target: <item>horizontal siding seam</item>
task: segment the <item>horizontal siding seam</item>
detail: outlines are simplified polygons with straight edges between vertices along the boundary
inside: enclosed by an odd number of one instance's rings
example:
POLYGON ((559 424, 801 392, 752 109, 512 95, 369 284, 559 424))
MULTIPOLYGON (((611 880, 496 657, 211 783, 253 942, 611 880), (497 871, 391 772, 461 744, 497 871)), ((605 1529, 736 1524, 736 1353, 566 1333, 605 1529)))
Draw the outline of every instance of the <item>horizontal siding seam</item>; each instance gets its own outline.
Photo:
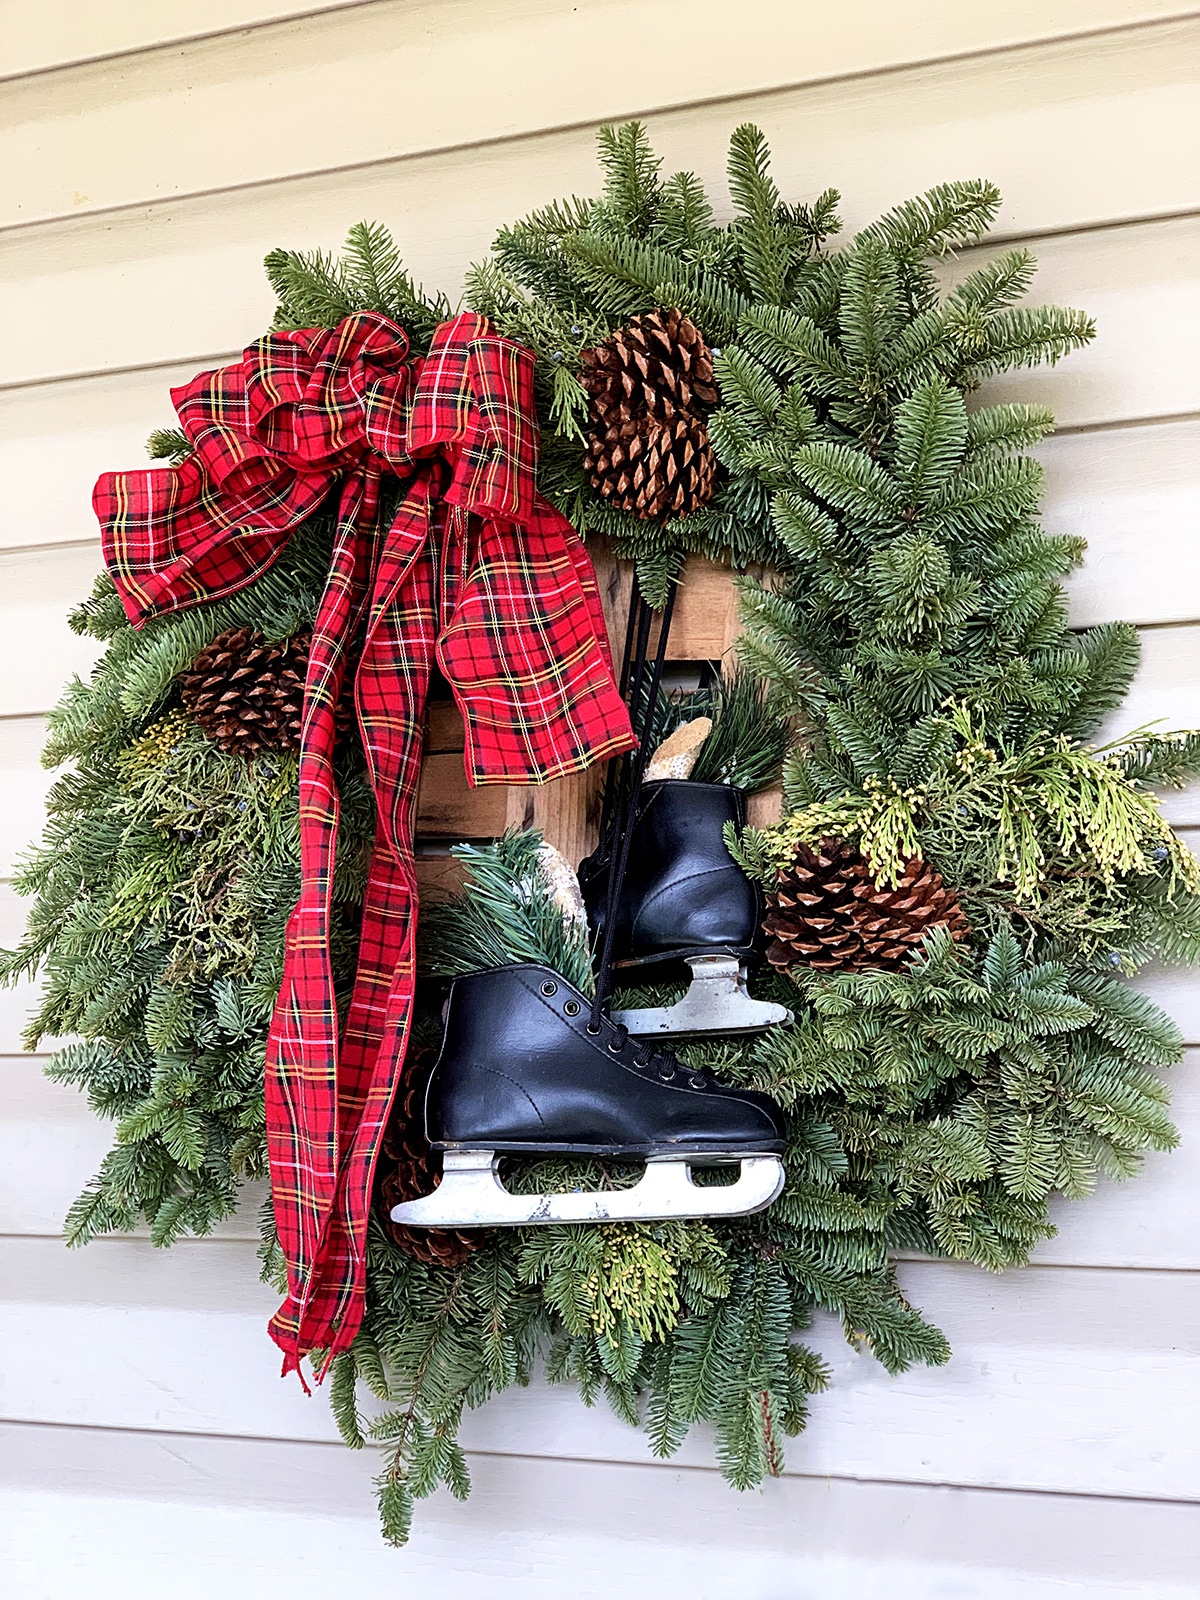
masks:
POLYGON ((159 52, 165 53, 195 44, 261 32, 265 29, 372 7, 381 0, 336 0, 333 4, 303 8, 254 21, 159 38, 144 44, 51 62, 41 66, 0 73, 0 84, 16 84, 83 67, 130 60, 159 52))
POLYGON ((51 386, 63 383, 105 379, 113 377, 140 375, 182 366, 201 370, 239 360, 243 354, 243 347, 206 354, 166 358, 147 362, 91 368, 13 380, 0 380, 0 395, 51 386))
POLYGON ((340 176, 407 164, 412 161, 521 144, 536 139, 586 130, 605 124, 725 106, 749 98, 767 100, 796 92, 844 83, 868 82, 930 67, 958 64, 1113 36, 1167 31, 1200 17, 1200 9, 1193 7, 1172 16, 1111 25, 1092 30, 1075 30, 1041 38, 831 74, 765 88, 732 90, 718 94, 612 111, 599 116, 539 126, 519 132, 414 149, 403 154, 304 169, 217 187, 203 187, 162 197, 151 196, 114 205, 89 208, 0 225, 0 242, 35 229, 76 223, 81 219, 109 219, 157 205, 174 205, 225 194, 243 194, 288 183, 340 176))
POLYGON ((1191 409, 1178 412, 1108 419, 1091 423, 1065 424, 1055 427, 1049 438, 1070 437, 1135 430, 1145 428, 1167 427, 1200 421, 1200 410, 1191 409))
MULTIPOLYGON (((243 23, 163 37, 144 44, 62 60, 8 73, 0 72, 0 83, 16 84, 88 66, 129 60, 228 38, 254 35, 308 20, 314 20, 372 8, 383 0, 340 0, 329 5, 304 8, 243 23)), ((1077 28, 1037 34, 1003 44, 927 57, 916 57, 886 66, 801 80, 797 87, 839 81, 859 76, 978 57, 1011 50, 1090 38, 1190 20, 1200 14, 1200 9, 1191 7, 1162 16, 1137 17, 1092 28, 1077 28)))
MULTIPOLYGON (((86 538, 35 543, 23 545, 0 545, 0 564, 5 557, 37 554, 43 552, 87 549, 99 543, 99 534, 86 538)), ((163 463, 147 462, 147 470, 163 463)))
MULTIPOLYGON (((845 1482, 873 1486, 936 1490, 960 1490, 967 1493, 1035 1496, 1054 1499, 1104 1502, 1118 1505, 1132 1502, 1189 1508, 1200 1504, 1200 1498, 1093 1492, 996 1484, 874 1476, 851 1473, 809 1472, 785 1467, 782 1477, 824 1482, 845 1482)), ((0 1416, 0 1427, 79 1434, 97 1434, 235 1443, 252 1442, 344 1451, 345 1447, 339 1440, 312 1440, 272 1434, 234 1434, 77 1423, 45 1422, 0 1416)), ((669 1459, 641 1461, 620 1458, 466 1448, 463 1453, 469 1458, 561 1463, 567 1465, 717 1475, 719 1467, 669 1459)), ((80 1493, 97 1493, 88 1488, 80 1493)), ((739 1492, 730 1487, 731 1496, 739 1492)))
MULTIPOLYGON (((1152 1274, 1200 1278, 1200 1266, 1035 1259, 1026 1267, 1006 1269, 1005 1273, 988 1276, 1005 1276, 1029 1270, 1041 1272, 1086 1272, 1110 1274, 1152 1274)), ((171 1244, 170 1249, 191 1249, 206 1245, 243 1245, 256 1248, 261 1245, 261 1234, 223 1232, 205 1236, 182 1235, 171 1244)), ((959 1266, 973 1270, 985 1270, 970 1262, 958 1262, 953 1259, 894 1252, 890 1259, 902 1266, 959 1266)), ((88 1249, 103 1248, 106 1244, 151 1243, 151 1235, 144 1226, 131 1231, 98 1236, 88 1241, 88 1249)), ((0 1230, 0 1241, 27 1242, 62 1241, 62 1231, 47 1228, 42 1230, 0 1230)), ((1 1059, 22 1061, 27 1058, 9 1056, 1 1059)), ((27 1059, 51 1059, 34 1055, 27 1059)))

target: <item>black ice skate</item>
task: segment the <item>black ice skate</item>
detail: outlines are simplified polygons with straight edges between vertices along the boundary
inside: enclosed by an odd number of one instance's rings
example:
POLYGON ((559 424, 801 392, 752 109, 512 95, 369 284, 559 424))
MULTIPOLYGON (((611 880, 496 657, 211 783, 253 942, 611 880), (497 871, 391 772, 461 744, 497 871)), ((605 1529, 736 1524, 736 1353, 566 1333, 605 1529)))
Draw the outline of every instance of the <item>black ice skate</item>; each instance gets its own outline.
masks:
MULTIPOLYGON (((733 860, 722 837, 727 821, 741 829, 745 820, 745 793, 729 786, 665 778, 642 783, 638 791, 627 864, 618 902, 612 945, 612 967, 634 978, 638 972, 685 961, 693 979, 686 995, 673 1006, 616 1012, 613 1019, 638 1036, 677 1037, 706 1033, 747 1034, 792 1020, 787 1007, 751 998, 746 983, 748 963, 756 957, 763 911, 759 892, 733 860)), ((603 940, 611 861, 598 854, 582 864, 579 874, 593 932, 603 940)))
POLYGON ((724 1087, 649 1044, 640 1044, 557 973, 541 965, 522 963, 457 978, 451 990, 443 1046, 426 1095, 426 1128, 431 1144, 445 1153, 442 1183, 432 1195, 397 1205, 390 1214, 398 1222, 438 1228, 744 1215, 763 1209, 782 1191, 784 1133, 780 1112, 766 1095, 724 1087), (645 1158, 646 1173, 633 1188, 525 1196, 508 1193, 497 1176, 500 1157, 505 1152, 645 1158), (739 1179, 730 1186, 699 1187, 691 1181, 690 1167, 740 1163, 739 1179))

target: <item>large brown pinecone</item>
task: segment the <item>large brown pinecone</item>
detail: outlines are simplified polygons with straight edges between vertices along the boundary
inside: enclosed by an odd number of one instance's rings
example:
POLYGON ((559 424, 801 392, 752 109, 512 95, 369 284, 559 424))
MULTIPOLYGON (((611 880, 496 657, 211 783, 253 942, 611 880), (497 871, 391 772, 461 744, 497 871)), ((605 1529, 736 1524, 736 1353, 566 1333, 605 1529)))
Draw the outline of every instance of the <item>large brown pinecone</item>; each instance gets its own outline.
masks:
POLYGON ((781 873, 774 891, 767 896, 770 910, 763 927, 772 937, 766 959, 782 971, 803 965, 819 971, 899 970, 918 952, 924 933, 943 926, 956 941, 969 934, 969 924, 955 893, 932 866, 917 855, 908 860, 898 885, 884 888, 874 880, 868 862, 857 849, 839 838, 824 838, 817 849, 800 845, 790 866, 781 873))
POLYGON ((687 515, 712 499, 716 465, 704 417, 718 401, 711 356, 700 330, 680 311, 666 308, 638 316, 595 348, 583 351, 581 380, 590 395, 589 446, 584 464, 594 488, 614 506, 645 520, 687 515))
POLYGON ((406 1078, 381 1147, 379 1190, 385 1228, 395 1243, 410 1256, 424 1264, 452 1268, 460 1265, 485 1242, 481 1231, 412 1227, 390 1221, 390 1210, 395 1204, 433 1193, 441 1179, 441 1153, 433 1150, 425 1136, 423 1111, 425 1090, 433 1060, 432 1052, 415 1046, 409 1050, 405 1066, 406 1078))

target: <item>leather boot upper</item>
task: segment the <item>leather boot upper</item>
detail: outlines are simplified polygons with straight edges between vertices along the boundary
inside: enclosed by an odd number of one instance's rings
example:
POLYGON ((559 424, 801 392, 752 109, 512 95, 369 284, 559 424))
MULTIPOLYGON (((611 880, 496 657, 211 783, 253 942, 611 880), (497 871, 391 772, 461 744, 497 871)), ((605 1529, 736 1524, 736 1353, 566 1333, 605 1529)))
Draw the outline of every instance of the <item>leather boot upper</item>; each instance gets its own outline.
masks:
POLYGON ((590 1002, 557 973, 540 965, 522 964, 488 970, 456 979, 451 991, 443 1047, 431 1079, 426 1106, 428 1136, 435 1145, 463 1143, 479 1147, 643 1154, 683 1152, 776 1153, 784 1147, 782 1116, 768 1096, 718 1085, 705 1073, 692 1071, 671 1054, 630 1038, 606 1017, 592 1033, 590 1002))

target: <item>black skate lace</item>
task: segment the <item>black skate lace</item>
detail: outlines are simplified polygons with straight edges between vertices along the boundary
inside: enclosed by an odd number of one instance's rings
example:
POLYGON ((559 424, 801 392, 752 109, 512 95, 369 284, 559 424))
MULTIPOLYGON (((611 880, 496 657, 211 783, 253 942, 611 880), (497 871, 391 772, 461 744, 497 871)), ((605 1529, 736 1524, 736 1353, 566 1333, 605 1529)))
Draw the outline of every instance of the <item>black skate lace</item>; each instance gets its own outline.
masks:
MULTIPOLYGON (((656 1069, 659 1077, 664 1081, 672 1081, 678 1072, 686 1071, 684 1064, 672 1052, 656 1049, 653 1045, 643 1044, 635 1049, 633 1060, 636 1066, 641 1070, 656 1069)), ((699 1074, 692 1073, 692 1087, 700 1087, 703 1081, 699 1074)))
POLYGON ((638 718, 638 748, 631 761, 626 757, 610 765, 605 795, 601 847, 613 851, 606 894, 604 932, 591 1015, 591 1032, 598 1032, 610 1009, 616 916, 629 860, 636 809, 636 798, 650 752, 651 739, 677 585, 671 583, 663 610, 655 657, 647 675, 647 651, 653 612, 640 595, 631 607, 621 677, 622 694, 628 686, 628 703, 638 718))

